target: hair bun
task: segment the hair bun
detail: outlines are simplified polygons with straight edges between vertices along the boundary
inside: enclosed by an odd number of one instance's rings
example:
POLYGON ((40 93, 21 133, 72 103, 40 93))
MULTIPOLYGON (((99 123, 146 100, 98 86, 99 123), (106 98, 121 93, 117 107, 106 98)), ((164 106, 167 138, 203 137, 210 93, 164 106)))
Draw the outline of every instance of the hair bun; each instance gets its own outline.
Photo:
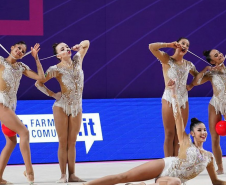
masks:
POLYGON ((197 118, 192 118, 191 121, 191 123, 195 123, 200 122, 197 118))
POLYGON ((59 43, 54 43, 52 46, 53 49, 54 47, 54 50, 59 43))
POLYGON ((208 55, 209 57, 210 50, 205 50, 204 52, 203 50, 203 55, 207 57, 208 55))
POLYGON ((192 118, 191 121, 190 127, 190 131, 194 131, 194 127, 199 124, 202 123, 204 122, 202 122, 196 118, 192 118))

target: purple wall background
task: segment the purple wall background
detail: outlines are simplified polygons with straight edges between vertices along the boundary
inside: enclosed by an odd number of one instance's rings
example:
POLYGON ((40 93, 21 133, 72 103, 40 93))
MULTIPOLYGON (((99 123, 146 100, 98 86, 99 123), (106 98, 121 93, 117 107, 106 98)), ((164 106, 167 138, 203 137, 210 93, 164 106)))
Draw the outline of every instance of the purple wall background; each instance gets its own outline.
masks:
MULTIPOLYGON (((41 45, 40 58, 51 56, 53 53, 51 47, 53 43, 62 41, 71 46, 85 39, 89 39, 92 43, 84 61, 83 67, 85 76, 84 99, 97 98, 130 98, 161 97, 164 89, 164 85, 161 65, 152 54, 148 51, 148 44, 154 42, 171 42, 177 40, 180 36, 187 37, 190 41, 190 50, 200 56, 202 56, 202 51, 211 48, 216 48, 224 53, 226 49, 226 2, 223 0, 191 0, 187 1, 175 0, 94 0, 96 1, 88 0, 49 0, 43 2, 43 36, 21 36, 20 31, 16 36, 0 35, 0 43, 9 50, 11 45, 20 40, 26 41, 29 47, 33 45, 38 41, 41 45)), ((0 16, 0 20, 29 20, 29 0, 11 1, 13 0, 1 0, 0 16)), ((29 99, 51 99, 35 89, 33 80, 23 77, 21 83, 18 94, 18 99, 22 100, 29 99)), ((212 92, 210 83, 194 88, 189 94, 189 96, 211 96, 212 92)), ((195 57, 188 53, 185 58, 193 62, 199 71, 207 65, 195 57)), ((42 61, 44 70, 59 61, 55 58, 42 61)), ((27 56, 22 61, 27 64, 36 71, 35 62, 31 56, 27 56)), ((54 79, 46 84, 52 90, 57 92, 59 87, 54 79)), ((6 57, 7 55, 4 51, 0 49, 0 55, 6 57)), ((172 55, 172 50, 168 52, 172 55)))

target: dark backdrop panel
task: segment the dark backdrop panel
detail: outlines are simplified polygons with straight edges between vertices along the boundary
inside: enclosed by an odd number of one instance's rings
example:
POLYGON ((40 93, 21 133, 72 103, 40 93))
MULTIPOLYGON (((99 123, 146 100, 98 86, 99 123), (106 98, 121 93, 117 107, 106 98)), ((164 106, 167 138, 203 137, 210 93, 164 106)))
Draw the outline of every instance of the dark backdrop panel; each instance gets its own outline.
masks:
MULTIPOLYGON (((170 1, 166 0, 97 0, 93 1, 89 0, 69 0, 65 1, 57 0, 42 1, 43 7, 43 36, 20 36, 24 34, 20 31, 16 32, 15 36, 2 35, 0 30, 0 43, 9 50, 11 45, 20 40, 26 41, 29 47, 33 45, 37 42, 41 43, 41 50, 39 54, 40 58, 51 56, 53 52, 51 47, 53 43, 62 41, 71 46, 78 43, 82 40, 87 39, 91 40, 91 46, 84 60, 85 83, 84 94, 84 99, 99 98, 138 98, 161 97, 164 89, 161 65, 151 53, 148 49, 148 44, 154 42, 171 42, 176 40, 181 36, 186 37, 191 41, 190 50, 200 56, 202 56, 202 51, 207 49, 216 48, 225 53, 225 37, 226 29, 225 25, 226 15, 226 2, 223 0, 192 0, 186 1, 174 0, 170 1)), ((1 0, 0 20, 25 20, 29 21, 29 0, 22 0, 19 2, 1 0)), ((18 94, 18 99, 22 100, 27 99, 51 99, 35 89, 33 80, 23 77, 18 94)), ((206 84, 195 88, 189 94, 189 96, 198 96, 203 97, 212 95, 211 84, 206 84)), ((185 58, 193 62, 199 71, 207 65, 195 57, 188 53, 185 58)), ((58 60, 54 58, 42 61, 44 70, 47 70, 49 66, 57 64, 58 60)), ((31 56, 27 56, 22 61, 27 64, 34 70, 36 70, 35 62, 31 56)), ((46 84, 52 90, 56 92, 60 90, 57 81, 52 80, 46 84)), ((0 50, 0 55, 5 57, 8 55, 2 50, 0 50)), ((174 53, 170 49, 169 54, 174 53)))

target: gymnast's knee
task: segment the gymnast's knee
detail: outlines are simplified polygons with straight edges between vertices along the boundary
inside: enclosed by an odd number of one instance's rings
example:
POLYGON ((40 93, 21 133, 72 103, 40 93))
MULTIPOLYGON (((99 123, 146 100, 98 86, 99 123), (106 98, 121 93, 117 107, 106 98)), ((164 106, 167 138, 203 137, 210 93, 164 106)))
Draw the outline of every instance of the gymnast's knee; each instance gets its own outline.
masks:
POLYGON ((17 140, 16 136, 13 137, 9 139, 11 140, 7 139, 6 142, 6 146, 11 148, 15 148, 15 147, 17 144, 17 140))
POLYGON ((119 182, 129 182, 129 177, 128 179, 129 176, 127 172, 126 172, 124 173, 123 173, 116 175, 116 179, 117 178, 119 182))
POLYGON ((220 139, 219 135, 211 135, 212 144, 215 146, 218 146, 220 143, 220 139))
POLYGON ((174 131, 166 130, 165 131, 165 140, 170 141, 170 140, 173 141, 175 136, 175 132, 174 131))

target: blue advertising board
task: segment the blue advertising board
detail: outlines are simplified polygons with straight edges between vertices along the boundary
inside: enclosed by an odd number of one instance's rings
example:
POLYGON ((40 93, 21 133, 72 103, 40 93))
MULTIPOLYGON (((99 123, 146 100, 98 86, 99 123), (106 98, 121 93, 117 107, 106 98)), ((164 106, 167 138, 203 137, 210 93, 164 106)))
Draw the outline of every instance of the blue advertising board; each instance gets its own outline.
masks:
MULTIPOLYGON (((164 135, 164 131, 162 122, 161 107, 161 98, 149 98, 147 99, 115 99, 83 100, 83 117, 80 131, 78 135, 78 140, 76 146, 76 162, 91 161, 126 160, 160 158, 164 157, 163 149, 164 135)), ((16 112, 29 130, 32 161, 34 163, 54 163, 58 162, 57 155, 58 145, 58 141, 54 125, 52 114, 52 110, 53 100, 33 100, 31 101, 19 101, 16 112)), ((196 117, 205 123, 209 134, 208 123, 208 103, 211 98, 189 98, 189 119, 196 117)), ((19 143, 15 149, 10 159, 9 164, 22 164, 23 160, 19 148, 19 143)), ((209 135, 203 147, 211 152, 211 141, 209 135)), ((226 153, 226 138, 222 137, 221 142, 222 149, 224 156, 226 153)), ((1 132, 0 137, 0 148, 4 148, 5 140, 1 132)), ((188 121, 188 126, 185 128, 188 134, 189 128, 190 121, 188 121)))

